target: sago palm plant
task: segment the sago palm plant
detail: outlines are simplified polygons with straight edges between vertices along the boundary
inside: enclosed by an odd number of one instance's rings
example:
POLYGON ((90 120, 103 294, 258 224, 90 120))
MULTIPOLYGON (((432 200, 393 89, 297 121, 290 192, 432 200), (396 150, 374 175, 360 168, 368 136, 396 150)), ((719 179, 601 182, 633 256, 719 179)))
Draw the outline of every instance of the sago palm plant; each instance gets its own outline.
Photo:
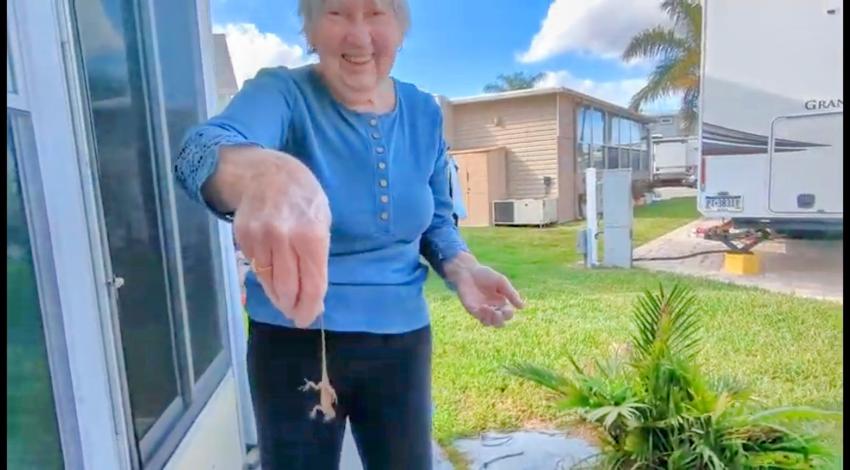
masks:
POLYGON ((694 293, 678 284, 670 291, 646 292, 636 302, 633 313, 634 332, 629 345, 628 357, 615 357, 606 361, 594 360, 591 367, 581 367, 573 356, 568 357, 573 372, 566 376, 529 364, 517 364, 507 367, 510 373, 549 388, 556 393, 562 410, 575 412, 598 429, 603 442, 602 465, 607 468, 624 469, 797 469, 818 468, 836 459, 831 450, 820 444, 819 436, 794 430, 787 425, 795 421, 841 418, 841 413, 806 407, 793 407, 759 410, 744 388, 727 380, 710 380, 701 373, 694 362, 700 350, 700 318, 694 293))

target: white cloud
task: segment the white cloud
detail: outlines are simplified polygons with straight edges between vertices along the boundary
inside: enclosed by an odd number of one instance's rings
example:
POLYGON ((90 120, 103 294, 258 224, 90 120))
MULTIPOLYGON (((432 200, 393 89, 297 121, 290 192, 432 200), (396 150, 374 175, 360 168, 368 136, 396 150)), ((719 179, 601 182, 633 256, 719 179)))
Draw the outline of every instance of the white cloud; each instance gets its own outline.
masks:
POLYGON ((281 65, 289 67, 295 67, 316 61, 315 57, 308 55, 302 46, 294 44, 288 44, 275 34, 260 32, 255 24, 249 23, 230 23, 225 25, 215 25, 212 30, 216 33, 225 33, 236 79, 240 88, 245 80, 253 78, 261 68, 281 65))
MULTIPOLYGON (((647 83, 647 78, 628 78, 619 80, 599 81, 575 77, 568 70, 545 72, 543 78, 537 83, 535 87, 565 87, 608 102, 622 106, 627 107, 633 95, 647 83)), ((672 96, 649 104, 641 111, 652 114, 678 110, 680 97, 672 96)))
POLYGON ((662 24, 669 26, 670 21, 661 9, 659 0, 554 0, 549 9, 540 29, 533 38, 528 49, 517 57, 520 62, 528 63, 541 61, 565 52, 587 53, 609 59, 619 58, 631 38, 639 31, 662 24))

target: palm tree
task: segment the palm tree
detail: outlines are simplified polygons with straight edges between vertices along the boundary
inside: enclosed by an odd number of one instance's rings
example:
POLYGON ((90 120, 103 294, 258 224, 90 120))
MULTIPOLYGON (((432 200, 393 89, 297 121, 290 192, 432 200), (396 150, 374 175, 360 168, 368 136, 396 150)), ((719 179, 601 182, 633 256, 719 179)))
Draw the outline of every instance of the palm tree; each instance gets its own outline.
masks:
POLYGON ((701 6, 697 0, 662 0, 661 7, 672 20, 674 25, 670 28, 658 26, 643 31, 634 36, 621 56, 627 61, 639 58, 648 58, 657 60, 656 67, 650 76, 647 84, 632 97, 630 108, 637 111, 646 103, 677 93, 682 93, 680 112, 684 124, 690 131, 697 120, 697 110, 699 91, 699 85, 702 12, 701 6))
POLYGON ((523 72, 517 72, 510 74, 499 74, 497 78, 496 82, 486 84, 483 90, 486 93, 493 93, 500 92, 533 88, 535 84, 543 78, 544 74, 540 73, 533 75, 527 75, 523 72))

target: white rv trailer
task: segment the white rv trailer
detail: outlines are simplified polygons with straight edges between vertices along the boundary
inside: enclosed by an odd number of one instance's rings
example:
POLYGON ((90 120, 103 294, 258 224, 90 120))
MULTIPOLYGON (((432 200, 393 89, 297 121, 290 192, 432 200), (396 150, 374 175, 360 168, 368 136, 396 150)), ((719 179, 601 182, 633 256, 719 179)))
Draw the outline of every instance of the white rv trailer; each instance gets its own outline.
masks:
POLYGON ((840 231, 843 220, 843 0, 703 0, 703 19, 700 109, 700 133, 699 210, 705 217, 729 220, 734 227, 772 230, 781 233, 813 230, 840 231))
POLYGON ((654 185, 669 184, 692 186, 696 185, 696 171, 699 161, 699 140, 695 137, 653 137, 652 141, 653 149, 653 172, 652 179, 654 185))

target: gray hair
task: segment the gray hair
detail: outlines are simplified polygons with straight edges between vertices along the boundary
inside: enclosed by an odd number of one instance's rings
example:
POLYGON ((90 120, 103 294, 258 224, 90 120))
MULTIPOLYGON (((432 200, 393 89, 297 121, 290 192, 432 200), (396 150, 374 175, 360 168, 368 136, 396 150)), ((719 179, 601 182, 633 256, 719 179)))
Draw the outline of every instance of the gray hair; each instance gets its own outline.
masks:
MULTIPOLYGON (((326 4, 329 0, 298 0, 298 12, 302 19, 302 33, 308 34, 310 26, 315 19, 323 13, 326 4)), ((380 3, 391 7, 401 27, 402 33, 405 36, 411 24, 409 4, 407 0, 376 0, 380 3)))

